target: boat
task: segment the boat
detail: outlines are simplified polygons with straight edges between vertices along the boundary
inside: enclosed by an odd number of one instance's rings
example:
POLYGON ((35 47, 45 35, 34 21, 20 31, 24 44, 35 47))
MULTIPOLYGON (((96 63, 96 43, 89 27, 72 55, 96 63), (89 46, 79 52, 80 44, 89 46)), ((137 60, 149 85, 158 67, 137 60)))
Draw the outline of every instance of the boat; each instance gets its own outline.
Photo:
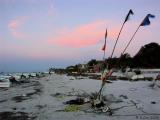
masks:
POLYGON ((9 87, 10 87, 10 83, 9 79, 5 78, 4 79, 0 79, 0 88, 9 87))

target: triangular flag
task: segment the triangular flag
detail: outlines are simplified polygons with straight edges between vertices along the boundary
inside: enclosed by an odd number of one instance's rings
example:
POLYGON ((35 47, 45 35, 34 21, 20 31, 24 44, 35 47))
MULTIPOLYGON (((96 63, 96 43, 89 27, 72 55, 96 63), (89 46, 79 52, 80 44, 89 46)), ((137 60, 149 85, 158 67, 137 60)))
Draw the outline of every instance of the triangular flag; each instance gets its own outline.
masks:
POLYGON ((105 38, 105 42, 103 47, 102 50, 105 51, 106 47, 106 42, 107 34, 107 30, 106 28, 105 38))
POLYGON ((155 16, 151 14, 147 14, 147 15, 144 19, 140 25, 141 26, 143 26, 150 25, 150 21, 149 18, 155 18, 155 16))
POLYGON ((130 9, 125 19, 124 23, 128 21, 131 14, 132 16, 134 14, 132 10, 133 9, 130 9))

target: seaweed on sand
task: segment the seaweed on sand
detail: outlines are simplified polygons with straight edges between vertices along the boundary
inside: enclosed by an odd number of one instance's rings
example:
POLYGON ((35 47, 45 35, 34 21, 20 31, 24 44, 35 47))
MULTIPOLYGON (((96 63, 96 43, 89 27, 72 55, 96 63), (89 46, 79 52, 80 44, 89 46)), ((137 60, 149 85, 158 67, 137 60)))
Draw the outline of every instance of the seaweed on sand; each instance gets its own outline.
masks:
POLYGON ((27 114, 29 113, 21 112, 14 112, 6 111, 4 112, 0 112, 0 120, 29 120, 29 119, 33 120, 37 117, 33 116, 31 117, 27 114))
POLYGON ((67 107, 63 110, 66 112, 75 112, 80 111, 81 107, 80 109, 80 105, 72 105, 74 104, 70 105, 66 106, 67 107))

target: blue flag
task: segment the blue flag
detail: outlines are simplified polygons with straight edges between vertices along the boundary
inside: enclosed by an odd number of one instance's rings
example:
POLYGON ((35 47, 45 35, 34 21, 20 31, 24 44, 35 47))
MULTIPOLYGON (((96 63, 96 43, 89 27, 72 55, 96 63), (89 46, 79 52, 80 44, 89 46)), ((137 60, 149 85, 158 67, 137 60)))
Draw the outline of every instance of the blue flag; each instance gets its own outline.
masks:
POLYGON ((141 26, 143 26, 150 25, 150 21, 149 18, 155 18, 155 16, 151 14, 147 14, 147 15, 144 19, 140 25, 141 26))
POLYGON ((124 23, 128 21, 130 16, 130 15, 134 15, 133 11, 131 10, 133 9, 130 9, 125 19, 124 23))

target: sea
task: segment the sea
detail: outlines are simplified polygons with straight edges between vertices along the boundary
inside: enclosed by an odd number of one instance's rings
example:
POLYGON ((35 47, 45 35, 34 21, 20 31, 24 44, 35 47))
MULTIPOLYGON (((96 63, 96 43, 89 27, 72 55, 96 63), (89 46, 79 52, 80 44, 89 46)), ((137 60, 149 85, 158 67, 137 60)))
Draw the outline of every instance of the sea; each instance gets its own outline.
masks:
MULTIPOLYGON (((0 80, 10 79, 8 78, 12 76, 13 76, 17 79, 16 80, 20 79, 20 77, 23 73, 24 77, 25 75, 27 79, 29 76, 29 75, 36 76, 36 74, 37 72, 20 72, 10 73, 5 73, 1 72, 0 75, 0 80)), ((46 73, 46 74, 49 72, 39 72, 38 71, 39 75, 41 73, 46 73)))

